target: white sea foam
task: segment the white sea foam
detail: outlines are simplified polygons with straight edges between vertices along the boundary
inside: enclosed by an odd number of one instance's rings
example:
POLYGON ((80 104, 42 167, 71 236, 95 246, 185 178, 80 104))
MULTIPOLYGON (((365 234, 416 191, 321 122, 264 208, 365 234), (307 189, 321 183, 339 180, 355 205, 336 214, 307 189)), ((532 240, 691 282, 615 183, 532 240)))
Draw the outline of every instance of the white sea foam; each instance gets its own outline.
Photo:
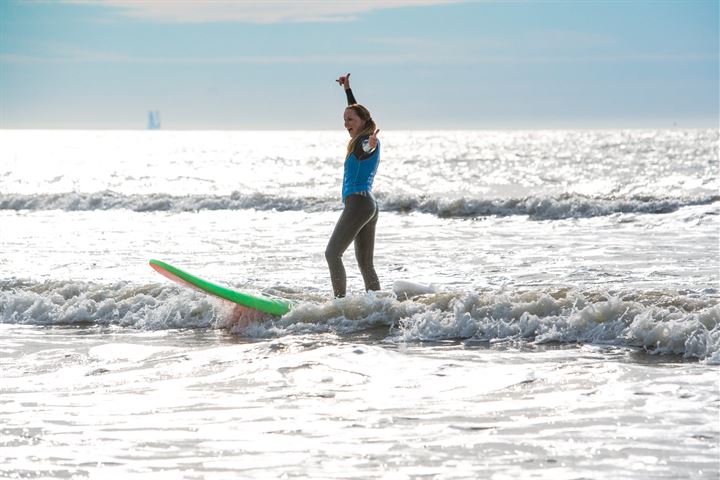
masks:
POLYGON ((450 292, 428 293, 403 302, 393 293, 373 293, 326 301, 299 299, 294 308, 282 318, 260 316, 240 318, 228 303, 190 291, 154 285, 136 286, 127 284, 105 285, 55 282, 51 283, 6 285, 0 292, 0 317, 2 323, 40 325, 114 325, 144 330, 187 328, 223 328, 249 338, 269 338, 288 335, 330 333, 345 335, 380 327, 387 328, 387 340, 404 342, 462 340, 496 343, 500 342, 523 341, 539 344, 580 342, 642 348, 653 353, 679 355, 716 362, 720 351, 720 308, 716 294, 684 292, 608 293, 567 289, 503 293, 499 292, 450 292))
POLYGON ((406 341, 456 339, 469 339, 494 343, 519 340, 531 340, 537 343, 559 342, 566 343, 581 342, 639 347, 653 353, 668 353, 716 361, 720 346, 720 309, 717 296, 697 298, 675 292, 664 292, 662 304, 653 303, 658 296, 655 292, 642 295, 640 299, 626 300, 622 294, 608 295, 606 299, 598 298, 598 293, 583 293, 572 291, 554 293, 539 291, 520 294, 462 294, 451 299, 441 298, 434 306, 400 321, 401 338, 406 341))
POLYGON ((536 220, 554 220, 570 218, 588 218, 623 213, 652 214, 671 213, 685 206, 706 205, 720 201, 720 196, 706 196, 695 198, 656 198, 644 196, 623 198, 603 197, 592 197, 576 194, 565 194, 556 197, 546 196, 534 196, 522 198, 509 198, 493 200, 463 197, 459 198, 433 198, 399 195, 381 197, 383 209, 394 211, 416 211, 433 214, 443 217, 471 217, 524 215, 536 220))
POLYGON ((315 200, 309 198, 274 196, 270 194, 255 193, 246 195, 236 192, 228 196, 206 195, 197 195, 179 196, 161 193, 123 195, 112 190, 88 193, 76 192, 26 195, 22 194, 0 194, 0 210, 53 210, 76 211, 125 209, 140 212, 170 211, 175 212, 190 212, 202 210, 235 210, 246 209, 269 210, 299 210, 318 211, 331 202, 336 207, 337 199, 315 200))
MULTIPOLYGON (((565 194, 557 196, 535 196, 520 198, 488 199, 468 197, 454 198, 407 194, 385 194, 381 191, 377 195, 380 210, 391 212, 423 212, 447 218, 464 218, 523 215, 536 220, 553 220, 571 218, 589 218, 620 213, 649 214, 670 213, 687 206, 708 205, 720 202, 720 195, 709 195, 681 198, 658 198, 645 196, 619 197, 591 197, 579 194, 565 194)), ((333 210, 338 208, 337 198, 333 195, 324 198, 302 197, 256 193, 247 195, 235 192, 228 196, 206 195, 175 196, 168 194, 139 194, 125 195, 110 191, 92 193, 22 194, 0 194, 0 210, 53 210, 78 211, 127 209, 138 212, 193 212, 203 210, 236 210, 247 209, 284 211, 295 210, 314 212, 333 210)))
POLYGON ((188 291, 179 291, 174 287, 152 285, 146 286, 135 286, 124 283, 109 285, 97 285, 80 282, 50 282, 27 284, 23 282, 4 282, 0 295, 0 319, 2 323, 34 325, 96 325, 103 326, 114 325, 149 330, 175 328, 198 328, 211 327, 215 321, 215 306, 208 297, 188 291))

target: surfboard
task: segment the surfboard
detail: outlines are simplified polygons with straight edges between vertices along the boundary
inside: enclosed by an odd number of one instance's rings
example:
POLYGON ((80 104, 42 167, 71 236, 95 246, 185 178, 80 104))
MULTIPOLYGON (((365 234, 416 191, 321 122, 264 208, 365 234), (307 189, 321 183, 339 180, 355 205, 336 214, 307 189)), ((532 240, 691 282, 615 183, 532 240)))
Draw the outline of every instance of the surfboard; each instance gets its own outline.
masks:
POLYGON ((218 285, 186 272, 162 261, 151 259, 149 263, 151 267, 164 276, 173 281, 180 284, 258 311, 269 314, 278 316, 282 316, 290 310, 291 305, 288 301, 240 292, 229 288, 218 285))

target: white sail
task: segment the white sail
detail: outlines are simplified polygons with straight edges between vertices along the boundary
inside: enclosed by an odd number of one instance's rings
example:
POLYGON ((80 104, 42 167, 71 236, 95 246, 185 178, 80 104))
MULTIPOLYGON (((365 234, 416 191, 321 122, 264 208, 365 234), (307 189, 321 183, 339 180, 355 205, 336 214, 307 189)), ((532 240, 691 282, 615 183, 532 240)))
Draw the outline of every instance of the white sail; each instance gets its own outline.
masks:
POLYGON ((160 114, 159 110, 152 110, 148 112, 148 129, 154 130, 156 129, 160 129, 161 127, 160 114))

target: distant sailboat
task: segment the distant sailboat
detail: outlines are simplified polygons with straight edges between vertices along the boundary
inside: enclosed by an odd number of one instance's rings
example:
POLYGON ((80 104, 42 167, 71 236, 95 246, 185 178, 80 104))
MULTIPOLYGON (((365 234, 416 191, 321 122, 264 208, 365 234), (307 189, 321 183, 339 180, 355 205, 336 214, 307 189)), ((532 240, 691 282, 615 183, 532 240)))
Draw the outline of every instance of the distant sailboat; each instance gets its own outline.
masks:
POLYGON ((160 129, 161 127, 160 113, 158 109, 153 111, 149 111, 148 116, 148 129, 153 130, 160 129))

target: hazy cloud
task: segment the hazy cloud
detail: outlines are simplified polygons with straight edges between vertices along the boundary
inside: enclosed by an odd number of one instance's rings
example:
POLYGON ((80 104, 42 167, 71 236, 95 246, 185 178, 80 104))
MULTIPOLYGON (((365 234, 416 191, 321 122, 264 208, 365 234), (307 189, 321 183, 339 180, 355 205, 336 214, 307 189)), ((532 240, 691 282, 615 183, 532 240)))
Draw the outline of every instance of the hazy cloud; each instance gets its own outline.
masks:
POLYGON ((182 23, 231 22, 258 23, 265 24, 275 23, 328 22, 351 21, 357 19, 359 15, 376 10, 461 3, 465 0, 386 0, 382 1, 370 0, 315 0, 311 1, 271 0, 259 1, 253 0, 101 0, 60 0, 69 4, 104 6, 115 8, 126 16, 153 21, 182 23))

